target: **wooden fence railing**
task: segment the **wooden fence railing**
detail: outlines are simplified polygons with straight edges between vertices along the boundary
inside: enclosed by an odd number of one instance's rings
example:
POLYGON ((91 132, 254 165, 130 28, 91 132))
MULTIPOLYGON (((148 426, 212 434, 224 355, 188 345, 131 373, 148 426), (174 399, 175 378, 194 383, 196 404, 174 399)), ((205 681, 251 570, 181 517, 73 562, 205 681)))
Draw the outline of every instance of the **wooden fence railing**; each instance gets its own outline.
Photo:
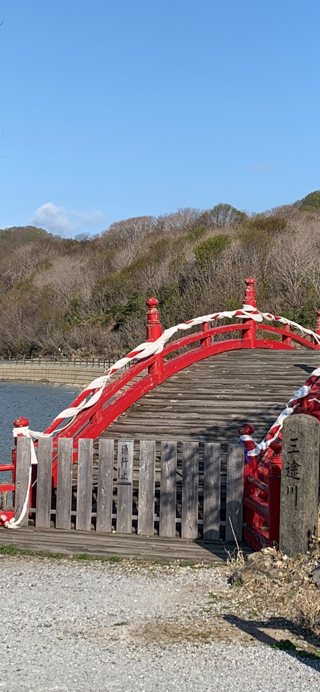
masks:
POLYGON ((24 356, 20 357, 15 357, 10 359, 0 358, 0 365, 14 366, 16 365, 52 367, 65 367, 96 368, 104 369, 108 368, 116 362, 117 358, 116 356, 110 356, 82 358, 77 358, 73 357, 67 358, 45 357, 38 356, 27 358, 24 356))
MULTIPOLYGON (((93 441, 89 439, 79 439, 78 465, 72 466, 73 440, 69 438, 58 438, 58 472, 56 489, 52 487, 52 438, 41 438, 38 445, 38 465, 33 467, 33 490, 30 494, 31 504, 22 524, 26 526, 31 517, 38 528, 69 529, 103 532, 136 533, 145 536, 180 537, 193 540, 200 538, 210 541, 242 539, 243 477, 244 454, 242 445, 230 444, 222 465, 221 447, 219 443, 200 443, 195 441, 178 444, 172 441, 162 441, 161 446, 154 441, 143 440, 138 444, 131 440, 121 440, 99 439, 99 449, 93 449, 93 441)), ((18 437, 14 503, 16 520, 20 517, 27 493, 30 464, 31 442, 28 438, 18 437)))

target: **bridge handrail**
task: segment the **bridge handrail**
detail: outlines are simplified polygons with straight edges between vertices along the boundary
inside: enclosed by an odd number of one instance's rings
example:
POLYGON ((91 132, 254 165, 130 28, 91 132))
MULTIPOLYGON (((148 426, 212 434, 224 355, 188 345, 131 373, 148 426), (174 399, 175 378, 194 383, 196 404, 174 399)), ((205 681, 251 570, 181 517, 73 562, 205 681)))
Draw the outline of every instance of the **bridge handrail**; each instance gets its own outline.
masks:
POLYGON ((109 418, 104 409, 128 384, 136 393, 140 386, 133 382, 146 368, 150 377, 146 378, 145 386, 140 387, 140 396, 154 386, 162 382, 165 368, 165 377, 208 355, 237 348, 273 348, 293 350, 292 341, 310 349, 320 349, 320 317, 318 313, 317 333, 305 328, 286 318, 257 310, 254 292, 254 278, 246 279, 247 287, 242 308, 237 310, 213 313, 184 322, 163 332, 157 308, 158 301, 153 298, 147 300, 148 308, 147 341, 139 346, 108 369, 104 376, 96 379, 80 394, 69 408, 59 414, 45 432, 56 437, 63 433, 64 437, 78 436, 88 424, 93 430, 96 417, 109 418), (212 342, 212 337, 236 331, 242 333, 241 339, 229 339, 225 341, 212 342), (272 333, 282 337, 282 341, 255 338, 259 330, 272 333), (171 341, 173 335, 180 331, 188 330, 198 325, 203 325, 201 330, 171 341), (177 355, 167 363, 166 359, 169 355, 200 340, 200 346, 177 355), (211 322, 223 318, 229 319, 240 318, 242 322, 210 327, 211 322), (284 328, 260 324, 264 319, 268 321, 281 322, 284 328), (111 382, 111 375, 128 365, 128 369, 111 382), (290 331, 290 327, 297 328, 315 342, 290 331), (69 421, 62 428, 58 428, 65 420, 69 421))
MULTIPOLYGON (((64 436, 68 437, 78 433, 82 428, 101 408, 105 408, 109 401, 114 397, 145 370, 152 371, 153 366, 157 364, 158 368, 154 373, 156 385, 162 381, 161 372, 166 356, 197 342, 202 342, 217 335, 235 331, 249 332, 250 327, 247 322, 243 323, 228 324, 183 336, 167 344, 159 354, 154 354, 132 365, 121 375, 117 379, 106 383, 100 398, 92 407, 84 409, 77 414, 77 426, 72 426, 73 421, 69 422, 67 428, 63 428, 64 436)), ((315 349, 318 347, 302 337, 284 329, 277 328, 270 325, 263 325, 259 324, 258 329, 282 336, 284 340, 292 340, 307 348, 315 349)), ((45 432, 50 435, 57 429, 57 436, 62 433, 56 428, 66 419, 58 417, 45 432)), ((76 400, 72 406, 78 406, 90 393, 94 394, 97 390, 87 388, 76 400)), ((242 342, 244 347, 250 347, 250 341, 248 338, 242 342)), ((234 340, 228 340, 228 351, 232 348, 234 340)), ((277 343, 273 339, 269 345, 275 349, 277 343)), ((258 340, 260 346, 268 346, 268 342, 264 343, 258 340)), ((294 350, 289 344, 284 347, 288 350, 294 350)))

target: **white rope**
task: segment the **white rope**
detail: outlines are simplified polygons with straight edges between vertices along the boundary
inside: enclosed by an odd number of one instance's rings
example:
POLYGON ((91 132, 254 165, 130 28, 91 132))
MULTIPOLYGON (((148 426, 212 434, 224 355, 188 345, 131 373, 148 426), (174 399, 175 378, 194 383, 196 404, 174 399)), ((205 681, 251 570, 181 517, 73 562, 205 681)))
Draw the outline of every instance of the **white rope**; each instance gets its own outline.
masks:
MULTIPOLYGON (((119 360, 108 369, 105 375, 98 378, 89 384, 83 393, 90 392, 94 389, 98 389, 87 402, 85 399, 79 406, 67 408, 58 415, 54 420, 63 419, 71 417, 72 419, 82 411, 94 405, 100 398, 106 385, 114 373, 121 369, 134 360, 142 360, 152 355, 156 355, 162 352, 164 346, 174 334, 180 331, 186 331, 194 326, 219 319, 237 317, 241 319, 252 319, 256 322, 269 321, 276 321, 293 327, 305 334, 312 336, 320 346, 320 337, 314 332, 284 317, 272 315, 271 313, 262 313, 252 306, 244 304, 241 310, 230 311, 226 311, 198 317, 165 330, 159 338, 152 342, 145 342, 139 345, 125 357, 119 360)), ((71 421, 66 425, 70 425, 71 421)))
POLYGON ((20 525, 24 518, 27 512, 28 508, 29 495, 30 491, 32 474, 32 464, 31 462, 29 470, 28 487, 23 507, 20 514, 19 518, 12 517, 9 521, 5 514, 1 515, 0 518, 6 528, 11 529, 15 529, 20 525))
MULTIPOLYGON (((59 433, 68 427, 80 412, 95 405, 101 397, 104 389, 113 374, 134 360, 142 360, 152 355, 156 355, 162 352, 165 345, 174 334, 180 331, 185 331, 195 326, 220 319, 237 317, 241 319, 251 319, 258 323, 264 321, 275 321, 293 327, 302 333, 313 337, 320 346, 320 337, 314 332, 286 318, 268 313, 263 313, 251 305, 244 304, 240 310, 227 311, 201 316, 177 325, 165 330, 157 340, 145 342, 139 345, 125 357, 120 359, 108 369, 104 375, 92 381, 82 393, 90 395, 93 390, 97 390, 89 399, 85 399, 77 406, 70 407, 62 411, 54 420, 72 418, 63 428, 56 429, 49 434, 33 431, 26 427, 14 428, 13 433, 14 438, 20 435, 31 438, 31 460, 28 490, 21 514, 19 518, 8 521, 5 515, 1 515, 0 518, 8 528, 15 528, 20 525, 27 511, 31 479, 32 464, 37 464, 37 460, 33 440, 59 433)), ((268 444, 262 441, 259 446, 255 443, 255 449, 247 452, 248 456, 255 456, 270 445, 271 439, 268 444)), ((273 427, 278 425, 282 426, 284 418, 291 413, 293 409, 289 411, 288 406, 281 413, 273 427)), ((252 440, 251 436, 243 436, 239 438, 244 441, 248 439, 252 440)))
MULTIPOLYGON (((304 385, 298 389, 281 412, 259 445, 253 439, 251 435, 247 434, 240 435, 240 441, 244 443, 249 441, 254 443, 254 448, 250 450, 246 450, 247 457, 253 457, 257 456, 262 452, 267 450, 274 441, 278 438, 279 432, 282 428, 285 419, 293 413, 300 400, 307 396, 311 390, 314 383, 312 382, 308 385, 304 385)), ((320 368, 316 368, 310 375, 307 381, 308 381, 315 377, 318 378, 320 375, 320 368)))
POLYGON ((13 428, 13 437, 23 436, 31 439, 31 447, 30 464, 28 482, 28 486, 24 503, 18 520, 14 517, 9 520, 5 514, 0 515, 0 520, 6 528, 13 529, 17 528, 23 520, 27 512, 28 508, 29 495, 31 486, 32 472, 32 465, 38 464, 38 460, 36 454, 34 444, 32 438, 38 439, 39 438, 50 437, 50 435, 48 434, 31 431, 28 426, 22 426, 13 428))

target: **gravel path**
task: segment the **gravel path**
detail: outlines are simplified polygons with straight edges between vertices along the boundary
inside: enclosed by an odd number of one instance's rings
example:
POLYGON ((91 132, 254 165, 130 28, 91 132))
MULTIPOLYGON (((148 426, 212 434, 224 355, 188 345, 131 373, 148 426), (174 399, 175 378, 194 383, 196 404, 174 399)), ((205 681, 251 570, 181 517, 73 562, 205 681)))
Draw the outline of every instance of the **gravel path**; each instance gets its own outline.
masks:
POLYGON ((61 560, 1 556, 0 561, 2 646, 0 660, 0 688, 10 692, 89 692, 134 691, 154 692, 206 690, 224 692, 314 691, 320 690, 320 661, 298 659, 287 652, 273 650, 222 619, 226 606, 224 596, 230 588, 221 568, 201 569, 155 566, 131 566, 127 564, 86 563, 61 560), (209 599, 212 588, 221 592, 221 599, 209 599))

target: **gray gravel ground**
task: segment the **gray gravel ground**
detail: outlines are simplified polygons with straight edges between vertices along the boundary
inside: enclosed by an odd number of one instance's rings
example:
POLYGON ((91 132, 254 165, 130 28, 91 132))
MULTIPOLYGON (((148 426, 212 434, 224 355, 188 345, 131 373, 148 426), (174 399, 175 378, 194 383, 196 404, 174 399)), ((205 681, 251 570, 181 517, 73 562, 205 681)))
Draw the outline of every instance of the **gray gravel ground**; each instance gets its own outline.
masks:
POLYGON ((220 568, 200 569, 169 567, 132 567, 126 564, 88 563, 31 558, 1 556, 0 561, 2 647, 0 659, 0 688, 10 692, 84 692, 139 691, 143 692, 180 690, 186 692, 205 690, 224 692, 320 691, 320 661, 296 658, 287 652, 274 650, 245 635, 221 619, 224 607, 223 592, 230 588, 220 568), (221 589, 221 602, 210 602, 209 594, 212 588, 221 589))

